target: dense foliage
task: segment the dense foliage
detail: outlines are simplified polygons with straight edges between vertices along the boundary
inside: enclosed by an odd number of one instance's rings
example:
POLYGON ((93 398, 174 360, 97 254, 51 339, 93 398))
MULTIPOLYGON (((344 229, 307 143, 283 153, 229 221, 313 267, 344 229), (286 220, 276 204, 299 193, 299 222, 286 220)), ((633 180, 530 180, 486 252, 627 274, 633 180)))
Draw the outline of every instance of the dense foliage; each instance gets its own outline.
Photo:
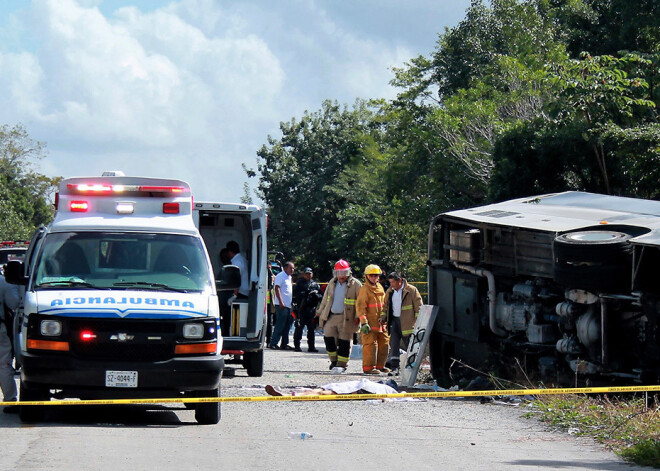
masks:
POLYGON ((19 125, 12 127, 3 124, 0 128, 0 240, 29 240, 35 228, 40 225, 48 223, 53 217, 54 209, 50 200, 56 185, 57 181, 32 171, 32 162, 43 157, 45 152, 43 144, 30 138, 25 129, 19 125))
POLYGON ((257 193, 270 209, 270 245, 301 264, 314 266, 322 278, 329 277, 331 263, 339 257, 347 258, 359 272, 367 263, 378 263, 387 271, 398 270, 415 280, 423 280, 428 221, 444 210, 520 196, 568 190, 577 190, 660 199, 660 124, 657 117, 660 98, 660 4, 654 0, 496 0, 487 3, 474 0, 463 21, 441 34, 431 57, 413 57, 403 68, 395 69, 392 84, 401 90, 395 100, 360 100, 350 109, 328 101, 319 110, 281 125, 282 138, 270 138, 258 153, 257 169, 246 173, 259 178, 257 193))

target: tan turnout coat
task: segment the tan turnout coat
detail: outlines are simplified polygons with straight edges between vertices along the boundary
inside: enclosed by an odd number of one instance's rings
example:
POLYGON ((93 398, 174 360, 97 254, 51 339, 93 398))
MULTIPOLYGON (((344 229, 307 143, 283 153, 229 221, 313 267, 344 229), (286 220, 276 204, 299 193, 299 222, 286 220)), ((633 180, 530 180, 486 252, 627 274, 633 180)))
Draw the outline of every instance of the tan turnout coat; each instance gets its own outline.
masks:
MULTIPOLYGON (((412 334, 418 313, 423 302, 422 298, 418 290, 415 286, 411 285, 403 278, 401 310, 401 330, 404 337, 412 334)), ((392 307, 390 301, 394 290, 391 286, 385 294, 385 299, 384 303, 383 314, 387 316, 388 325, 390 324, 392 316, 392 307)))
MULTIPOLYGON (((351 329, 355 332, 359 329, 359 325, 355 325, 356 313, 356 300, 359 289, 362 285, 360 281, 350 275, 347 280, 347 286, 344 301, 344 327, 351 329)), ((317 309, 317 315, 319 318, 319 324, 321 329, 330 315, 334 292, 337 281, 337 277, 333 277, 328 283, 322 299, 317 309)))

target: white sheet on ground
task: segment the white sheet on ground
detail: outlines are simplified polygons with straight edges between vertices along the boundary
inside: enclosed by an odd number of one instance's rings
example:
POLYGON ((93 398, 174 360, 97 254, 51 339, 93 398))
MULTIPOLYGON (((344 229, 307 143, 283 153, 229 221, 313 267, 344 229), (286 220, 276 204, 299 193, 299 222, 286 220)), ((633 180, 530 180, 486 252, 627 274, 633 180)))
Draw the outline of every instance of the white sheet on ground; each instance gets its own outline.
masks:
POLYGON ((348 394, 353 393, 361 389, 374 394, 394 394, 399 392, 388 385, 371 381, 367 379, 362 379, 360 380, 339 382, 335 383, 332 383, 321 386, 321 389, 330 390, 338 394, 348 394))

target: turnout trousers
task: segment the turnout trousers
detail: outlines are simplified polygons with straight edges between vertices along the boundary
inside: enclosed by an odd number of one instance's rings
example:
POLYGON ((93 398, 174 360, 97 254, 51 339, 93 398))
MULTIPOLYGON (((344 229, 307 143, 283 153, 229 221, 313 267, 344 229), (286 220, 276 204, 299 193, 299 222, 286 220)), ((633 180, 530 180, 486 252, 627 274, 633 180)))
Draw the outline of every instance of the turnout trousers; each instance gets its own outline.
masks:
POLYGON ((363 371, 366 372, 376 369, 380 369, 384 368, 387 359, 389 348, 389 337, 387 333, 373 330, 366 334, 362 334, 362 341, 363 349, 362 353, 363 357, 363 371))

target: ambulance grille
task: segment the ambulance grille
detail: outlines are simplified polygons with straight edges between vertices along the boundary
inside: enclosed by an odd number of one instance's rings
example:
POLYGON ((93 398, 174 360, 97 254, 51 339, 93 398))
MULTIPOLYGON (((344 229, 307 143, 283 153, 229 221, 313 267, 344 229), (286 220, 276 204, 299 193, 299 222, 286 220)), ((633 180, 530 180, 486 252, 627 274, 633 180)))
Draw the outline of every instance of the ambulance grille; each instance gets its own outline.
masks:
POLYGON ((72 336, 71 349, 75 355, 85 359, 115 361, 163 361, 173 358, 177 326, 175 322, 129 320, 71 320, 70 327, 72 336), (97 336, 93 340, 87 341, 80 340, 78 332, 89 331, 97 336))

